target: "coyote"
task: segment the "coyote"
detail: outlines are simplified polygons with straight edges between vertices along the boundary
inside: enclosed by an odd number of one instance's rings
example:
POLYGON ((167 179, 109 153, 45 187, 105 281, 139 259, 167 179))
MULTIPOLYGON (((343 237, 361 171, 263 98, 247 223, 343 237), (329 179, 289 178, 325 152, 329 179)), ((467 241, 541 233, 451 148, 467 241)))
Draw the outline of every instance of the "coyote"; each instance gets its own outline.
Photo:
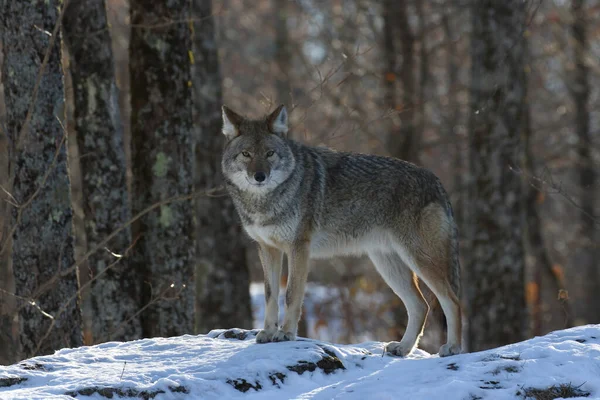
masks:
POLYGON ((439 350, 439 356, 455 355, 461 352, 461 310, 458 298, 460 276, 457 230, 448 196, 439 179, 430 171, 396 158, 336 151, 323 147, 310 147, 287 138, 288 116, 285 106, 281 105, 264 119, 249 119, 239 115, 226 106, 222 106, 223 132, 227 139, 222 156, 222 169, 226 186, 247 233, 257 243, 264 274, 266 307, 264 327, 255 338, 258 343, 295 340, 311 258, 326 258, 342 255, 368 255, 382 277, 406 305, 408 316, 407 328, 401 342, 389 342, 384 350, 392 355, 406 356, 416 347, 423 331, 429 308, 418 286, 419 278, 429 287, 439 300, 447 321, 447 342, 439 350), (289 276, 285 296, 285 316, 281 327, 278 320, 278 303, 282 258, 285 251, 289 261, 289 276))

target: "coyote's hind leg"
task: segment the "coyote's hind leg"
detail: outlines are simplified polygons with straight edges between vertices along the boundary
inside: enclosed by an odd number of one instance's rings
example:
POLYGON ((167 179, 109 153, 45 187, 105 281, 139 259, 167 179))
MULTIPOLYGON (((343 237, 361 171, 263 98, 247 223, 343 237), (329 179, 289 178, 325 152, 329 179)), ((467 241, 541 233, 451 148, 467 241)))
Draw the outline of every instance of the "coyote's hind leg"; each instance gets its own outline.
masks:
POLYGON ((406 307, 408 315, 408 322, 406 331, 400 342, 390 342, 386 347, 386 351, 392 354, 405 357, 417 346, 423 330, 429 310, 429 308, 418 286, 415 274, 405 265, 399 255, 395 253, 370 252, 369 255, 377 270, 385 281, 400 298, 406 307))

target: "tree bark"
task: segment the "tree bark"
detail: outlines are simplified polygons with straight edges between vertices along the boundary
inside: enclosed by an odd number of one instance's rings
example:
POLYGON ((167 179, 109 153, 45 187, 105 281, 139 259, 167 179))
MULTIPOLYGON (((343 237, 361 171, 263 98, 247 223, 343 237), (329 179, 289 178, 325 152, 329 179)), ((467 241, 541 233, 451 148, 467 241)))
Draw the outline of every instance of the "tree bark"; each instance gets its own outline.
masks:
MULTIPOLYGON (((190 17, 190 2, 186 0, 174 0, 167 2, 156 2, 149 0, 131 0, 130 7, 132 28, 130 46, 131 108, 133 196, 132 207, 134 215, 154 204, 173 196, 190 194, 193 186, 192 176, 193 154, 190 58, 191 42, 189 24, 181 22, 190 17)), ((194 248, 193 201, 187 200, 165 204, 143 217, 131 228, 135 244, 131 261, 142 284, 142 303, 145 308, 141 314, 142 335, 146 337, 179 335, 194 332, 194 248)))
MULTIPOLYGON (((197 220, 197 293, 196 308, 197 314, 196 331, 203 333, 219 327, 229 327, 252 328, 252 317, 249 290, 249 273, 240 222, 229 197, 198 197, 195 205, 197 220)), ((224 138, 221 132, 221 112, 222 98, 221 77, 215 37, 215 29, 210 0, 194 0, 194 15, 203 22, 194 24, 194 67, 193 65, 196 149, 194 185, 197 191, 220 186, 223 182, 221 174, 220 156, 224 143, 224 138)))
MULTIPOLYGON (((114 62, 104 0, 72 1, 66 9, 63 24, 63 33, 70 57, 70 69, 74 93, 74 128, 76 132, 82 179, 84 222, 88 248, 93 249, 106 237, 131 218, 126 182, 126 165, 123 141, 123 127, 118 104, 119 91, 115 82, 114 62)), ((111 253, 123 254, 131 243, 131 230, 127 227, 106 245, 108 251, 101 247, 88 260, 92 279, 97 278, 90 287, 93 342, 112 340, 126 341, 141 337, 141 323, 136 314, 141 307, 139 300, 140 285, 134 270, 128 266, 128 258, 119 259, 111 253)))
MULTIPOLYGON (((74 347, 82 344, 81 317, 78 301, 78 284, 76 271, 55 280, 57 275, 74 264, 70 191, 66 151, 65 133, 61 126, 64 96, 60 54, 60 33, 54 39, 46 32, 52 32, 60 14, 57 1, 5 1, 0 11, 1 32, 4 43, 4 61, 2 73, 4 80, 6 104, 6 132, 10 142, 10 156, 9 165, 14 201, 22 207, 13 207, 11 225, 16 227, 12 235, 12 262, 15 279, 15 290, 19 304, 19 338, 21 357, 51 353, 63 347, 74 347), (54 41, 40 84, 31 120, 20 136, 33 95, 38 72, 52 40, 54 41), (43 292, 37 292, 41 285, 56 280, 43 292)), ((5 247, 6 240, 0 246, 5 247)))
POLYGON ((525 94, 524 51, 525 3, 515 0, 501 2, 488 0, 472 3, 473 32, 472 36, 471 99, 470 130, 469 134, 471 175, 469 215, 470 245, 467 259, 468 281, 466 292, 469 311, 468 343, 472 352, 521 340, 525 337, 527 316, 524 293, 524 258, 522 208, 522 189, 520 176, 511 169, 519 164, 518 154, 523 127, 523 113, 525 94))
POLYGON ((399 113, 400 121, 399 127, 396 123, 389 135, 388 143, 391 155, 410 162, 419 163, 419 147, 415 132, 415 121, 417 102, 414 67, 415 63, 414 52, 415 40, 408 21, 408 6, 406 0, 386 0, 384 8, 384 38, 388 72, 386 75, 387 89, 386 99, 388 106, 399 113), (398 76, 402 87, 401 102, 397 104, 397 96, 394 92, 396 87, 394 82, 398 76), (401 60, 400 65, 396 52, 398 47, 401 60), (394 44, 397 39, 399 45, 394 44))
MULTIPOLYGON (((10 233, 11 215, 11 206, 4 192, 0 197, 0 245, 6 237, 6 250, 2 252, 0 248, 0 365, 9 365, 18 361, 18 325, 15 317, 17 313, 16 304, 16 298, 11 294, 15 293, 15 286, 11 255, 12 242, 10 233)), ((11 193, 9 170, 8 148, 9 144, 8 137, 3 133, 6 125, 6 110, 4 98, 4 85, 0 79, 0 185, 11 193)), ((2 42, 0 40, 0 71, 4 61, 2 42)))
MULTIPOLYGON (((530 274, 535 285, 532 295, 532 334, 538 336, 544 334, 544 321, 552 318, 555 313, 550 306, 547 312, 544 306, 545 301, 553 299, 551 304, 556 304, 559 297, 559 289, 565 289, 564 284, 553 271, 553 265, 544 240, 542 221, 539 209, 540 193, 533 182, 536 176, 535 162, 529 103, 524 106, 523 156, 524 200, 524 210, 526 226, 526 253, 531 259, 532 268, 530 274)), ((551 321, 559 329, 573 326, 572 317, 568 303, 564 303, 560 307, 564 309, 560 313, 564 319, 557 325, 555 321, 551 321)))
POLYGON ((584 6, 584 0, 572 0, 572 13, 573 21, 571 29, 574 41, 574 59, 575 69, 572 83, 569 87, 575 108, 575 129, 578 140, 576 166, 580 189, 579 235, 582 245, 576 250, 575 259, 577 267, 582 272, 577 274, 581 278, 582 294, 576 297, 578 307, 577 314, 583 323, 595 323, 600 321, 600 308, 595 306, 600 288, 600 269, 597 264, 600 254, 597 237, 598 233, 594 219, 596 199, 596 183, 597 175, 592 154, 593 144, 590 132, 590 117, 588 104, 590 95, 589 68, 586 64, 585 59, 588 48, 586 30, 586 14, 584 6))
POLYGON ((394 8, 394 0, 386 0, 384 4, 383 13, 383 50, 385 57, 384 84, 385 89, 384 98, 385 107, 395 111, 397 106, 396 94, 397 66, 396 58, 397 58, 395 41, 394 38, 394 19, 395 15, 394 8))
POLYGON ((456 193, 453 203, 453 208, 455 212, 455 220, 459 226, 463 226, 464 204, 464 192, 463 163, 464 153, 461 147, 461 141, 457 131, 460 115, 459 88, 457 53, 458 50, 455 42, 453 25, 451 19, 454 8, 449 4, 442 16, 442 24, 444 31, 446 43, 447 65, 448 105, 444 114, 445 134, 447 138, 451 139, 454 145, 454 156, 452 161, 454 172, 453 192, 456 193))
POLYGON ((277 72, 275 76, 277 99, 277 104, 285 104, 291 110, 293 106, 292 101, 290 81, 289 77, 291 69, 291 58, 292 58, 289 39, 289 34, 287 26, 287 21, 289 13, 290 2, 286 0, 273 0, 274 4, 275 22, 275 49, 276 47, 275 59, 277 67, 277 72))
POLYGON ((418 162, 418 153, 421 141, 420 138, 424 138, 426 122, 425 108, 428 82, 430 81, 429 72, 429 56, 427 48, 427 26, 423 0, 415 1, 415 7, 419 22, 418 29, 420 38, 419 49, 419 80, 418 93, 415 93, 413 106, 416 111, 413 132, 413 137, 410 146, 413 148, 410 150, 416 153, 416 159, 418 162))

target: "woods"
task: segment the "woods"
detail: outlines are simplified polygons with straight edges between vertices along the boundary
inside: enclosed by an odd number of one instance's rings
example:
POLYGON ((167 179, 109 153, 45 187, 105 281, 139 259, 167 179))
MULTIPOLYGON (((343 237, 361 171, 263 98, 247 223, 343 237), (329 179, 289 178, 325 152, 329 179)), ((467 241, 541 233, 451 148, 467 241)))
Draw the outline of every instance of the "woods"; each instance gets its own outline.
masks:
MULTIPOLYGON (((207 0, 156 2, 144 0, 0 1, 0 364, 8 364, 63 348, 107 342, 204 333, 221 328, 262 328, 262 271, 256 247, 242 229, 231 200, 222 189, 221 156, 223 145, 221 106, 227 105, 249 117, 263 117, 283 103, 289 112, 290 137, 300 142, 349 151, 397 157, 432 170, 448 189, 459 231, 466 351, 485 350, 568 327, 600 322, 597 294, 600 288, 598 149, 600 2, 593 0, 546 1, 350 0, 323 2, 311 0, 207 0)), ((342 259, 312 261, 300 336, 350 343, 366 340, 398 340, 406 328, 405 307, 382 281, 367 258, 342 259)), ((420 347, 436 353, 447 330, 439 305, 432 303, 432 316, 420 347)), ((429 302, 428 289, 420 283, 429 302)))

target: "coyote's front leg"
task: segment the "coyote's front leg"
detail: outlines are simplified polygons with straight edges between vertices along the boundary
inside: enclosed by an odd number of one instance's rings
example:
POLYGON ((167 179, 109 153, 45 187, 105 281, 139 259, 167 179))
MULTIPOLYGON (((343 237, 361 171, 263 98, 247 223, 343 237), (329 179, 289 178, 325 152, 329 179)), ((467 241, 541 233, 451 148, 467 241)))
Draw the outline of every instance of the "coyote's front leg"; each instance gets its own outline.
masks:
POLYGON ((261 243, 259 246, 259 254, 264 274, 265 298, 266 307, 265 310, 265 316, 263 330, 260 331, 256 337, 256 342, 261 343, 266 343, 273 340, 273 336, 277 333, 278 327, 278 320, 279 308, 278 304, 281 270, 282 264, 283 252, 275 248, 267 246, 261 243))
POLYGON ((288 254, 288 279, 285 297, 286 303, 284 322, 281 328, 273 337, 272 341, 282 341, 295 340, 297 331, 298 323, 300 318, 305 289, 308 273, 308 267, 309 251, 308 244, 303 242, 293 244, 288 254))

